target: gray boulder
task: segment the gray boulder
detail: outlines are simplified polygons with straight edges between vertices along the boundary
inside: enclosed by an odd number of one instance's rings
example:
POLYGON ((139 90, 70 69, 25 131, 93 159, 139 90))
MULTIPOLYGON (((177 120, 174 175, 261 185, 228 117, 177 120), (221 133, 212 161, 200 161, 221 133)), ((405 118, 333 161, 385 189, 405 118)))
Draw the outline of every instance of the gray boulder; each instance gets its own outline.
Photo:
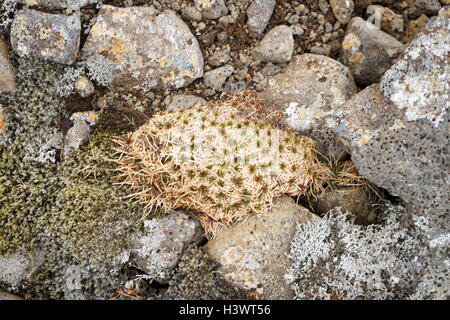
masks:
POLYGON ((330 0, 330 5, 332 9, 334 15, 338 21, 342 24, 347 24, 350 19, 355 7, 354 2, 353 0, 330 0))
POLYGON ((80 40, 81 24, 80 19, 76 14, 69 16, 58 14, 51 14, 29 9, 23 9, 17 13, 11 27, 11 44, 14 51, 21 57, 28 56, 33 56, 47 60, 63 64, 72 64, 76 61, 79 48, 80 40))
POLYGON ((110 70, 110 84, 114 89, 126 91, 146 91, 157 88, 177 88, 184 87, 203 75, 203 57, 198 42, 184 22, 172 10, 165 10, 159 14, 152 7, 137 7, 121 8, 104 5, 100 11, 82 50, 82 59, 86 61, 94 78, 97 73, 102 73, 106 69, 110 70), (94 62, 98 60, 103 61, 100 65, 94 62), (109 66, 104 69, 103 64, 109 66))
POLYGON ((213 259, 221 265, 218 271, 224 278, 234 285, 243 289, 256 291, 262 299, 292 299, 294 295, 293 291, 283 278, 291 263, 287 255, 290 249, 290 245, 294 235, 297 223, 303 223, 315 217, 306 209, 297 205, 293 199, 287 196, 283 196, 276 200, 272 211, 263 216, 252 216, 247 219, 228 228, 222 228, 213 240, 206 245, 205 250, 213 259))

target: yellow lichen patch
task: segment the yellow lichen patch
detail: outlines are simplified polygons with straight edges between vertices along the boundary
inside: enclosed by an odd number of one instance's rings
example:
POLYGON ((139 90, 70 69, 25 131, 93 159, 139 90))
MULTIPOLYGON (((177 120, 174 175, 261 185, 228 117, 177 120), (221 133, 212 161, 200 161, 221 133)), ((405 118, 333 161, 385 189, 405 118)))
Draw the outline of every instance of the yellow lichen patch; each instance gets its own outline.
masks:
POLYGON ((116 62, 123 62, 125 59, 124 55, 132 53, 134 50, 134 46, 131 45, 126 43, 120 39, 118 38, 113 38, 111 41, 111 46, 112 44, 111 50, 114 55, 114 58, 116 62))
POLYGON ((130 185, 135 193, 131 195, 150 208, 158 207, 167 212, 179 208, 191 209, 197 216, 209 235, 213 235, 218 228, 242 220, 249 215, 266 213, 272 207, 274 198, 283 194, 295 196, 305 194, 311 190, 317 190, 317 185, 323 183, 317 172, 326 174, 327 168, 317 160, 314 141, 306 137, 298 136, 293 130, 282 128, 283 115, 271 108, 263 106, 254 93, 246 92, 230 97, 223 101, 213 102, 201 107, 157 114, 138 130, 117 141, 118 145, 116 161, 119 165, 120 176, 123 184, 130 185))

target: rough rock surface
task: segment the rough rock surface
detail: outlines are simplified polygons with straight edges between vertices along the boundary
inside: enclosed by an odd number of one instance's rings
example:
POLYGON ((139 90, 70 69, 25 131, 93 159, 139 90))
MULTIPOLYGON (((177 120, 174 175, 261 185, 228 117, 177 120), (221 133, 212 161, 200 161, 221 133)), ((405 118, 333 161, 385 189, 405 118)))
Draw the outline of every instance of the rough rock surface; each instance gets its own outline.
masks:
POLYGON ((81 23, 79 17, 75 14, 68 16, 60 14, 51 14, 29 9, 23 9, 16 15, 11 28, 11 44, 14 51, 20 56, 33 56, 59 63, 66 64, 71 64, 76 61, 79 48, 80 41, 81 23))
MULTIPOLYGON (((15 77, 14 72, 10 63, 9 64, 8 49, 7 44, 0 36, 0 94, 14 91, 16 87, 15 81, 15 77)), ((0 127, 1 128, 1 124, 0 127)))
POLYGON ((353 74, 356 83, 365 86, 378 82, 386 70, 393 64, 395 60, 403 51, 403 44, 390 35, 376 28, 376 26, 366 21, 359 17, 355 17, 349 22, 345 37, 342 43, 342 51, 343 49, 342 59, 343 63, 349 67, 353 74))
POLYGON ((204 75, 203 80, 206 87, 214 89, 218 91, 220 91, 222 88, 227 78, 234 72, 234 67, 228 64, 223 66, 207 72, 204 75))
POLYGON ((360 173, 376 185, 385 188, 391 193, 400 197, 415 208, 416 212, 429 218, 430 237, 447 234, 449 221, 448 210, 449 205, 448 162, 449 139, 448 134, 448 116, 450 85, 450 73, 449 54, 450 50, 449 19, 449 9, 442 9, 438 17, 431 19, 425 31, 409 45, 401 59, 386 72, 379 85, 372 85, 354 96, 343 108, 337 129, 338 134, 352 156, 352 160, 360 173))
MULTIPOLYGON (((95 24, 92 28, 82 51, 82 58, 88 61, 101 55, 113 65, 111 84, 115 89, 134 90, 141 90, 145 91, 156 88, 165 88, 172 87, 179 88, 187 85, 203 75, 203 57, 198 42, 184 22, 172 10, 165 10, 158 15, 154 9, 149 7, 138 7, 120 8, 104 5, 100 11, 95 24)), ((102 69, 101 65, 96 67, 102 69)), ((91 68, 95 68, 95 63, 91 68)))
POLYGON ((329 0, 334 15, 339 22, 343 24, 347 24, 350 19, 353 12, 355 6, 353 0, 329 0))
POLYGON ((167 107, 167 110, 172 111, 170 110, 175 110, 188 108, 201 106, 207 103, 205 99, 192 95, 187 95, 181 94, 173 97, 171 101, 167 107))
POLYGON ((100 2, 100 0, 19 0, 19 2, 27 6, 32 7, 40 7, 53 10, 68 9, 66 8, 73 9, 78 9, 90 4, 95 4, 100 2))
POLYGON ((227 14, 228 13, 228 9, 226 5, 224 0, 194 0, 195 7, 200 11, 205 18, 210 19, 217 19, 227 14))
POLYGON ((277 107, 287 114, 287 124, 301 134, 308 135, 317 141, 319 151, 335 158, 339 158, 343 152, 342 148, 335 144, 329 129, 334 113, 357 91, 353 78, 349 69, 337 61, 322 55, 305 54, 296 56, 283 72, 268 78, 268 89, 260 93, 260 97, 271 105, 277 107))
POLYGON ((151 278, 164 282, 165 281, 169 271, 175 267, 181 255, 186 244, 193 242, 197 242, 203 237, 203 232, 198 221, 190 217, 184 213, 174 213, 160 220, 152 219, 144 221, 144 233, 138 236, 132 241, 131 248, 124 255, 129 257, 135 264, 151 278))
POLYGON ((272 211, 263 216, 253 216, 227 229, 221 229, 213 241, 208 243, 205 248, 206 252, 216 261, 221 264, 219 271, 226 280, 239 287, 249 290, 256 290, 263 299, 291 299, 294 293, 284 280, 284 276, 290 264, 287 254, 290 249, 290 244, 294 235, 297 223, 305 222, 315 217, 306 209, 296 205, 295 201, 287 196, 283 196, 277 200, 276 205, 272 211))
POLYGON ((251 35, 257 37, 261 35, 264 31, 272 15, 276 2, 275 0, 254 0, 248 8, 247 13, 248 20, 247 21, 247 25, 251 35))
POLYGON ((269 31, 266 34, 254 51, 255 57, 264 62, 283 63, 289 62, 292 58, 294 47, 294 42, 293 33, 291 28, 285 25, 280 25, 273 28, 269 31))

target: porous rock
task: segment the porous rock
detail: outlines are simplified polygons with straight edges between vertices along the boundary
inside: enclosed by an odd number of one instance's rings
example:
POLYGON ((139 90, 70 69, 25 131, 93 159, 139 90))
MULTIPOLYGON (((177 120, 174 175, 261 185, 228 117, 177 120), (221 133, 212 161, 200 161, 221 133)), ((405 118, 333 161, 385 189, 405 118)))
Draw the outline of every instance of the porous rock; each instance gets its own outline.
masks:
POLYGON ((390 35, 380 30, 375 25, 365 21, 359 17, 355 17, 349 22, 345 37, 342 43, 342 62, 349 67, 353 74, 356 83, 360 85, 365 86, 378 82, 386 70, 394 63, 396 58, 403 52, 403 44, 390 35))
POLYGON ((450 66, 449 62, 450 36, 447 31, 449 27, 449 8, 440 10, 439 16, 430 20, 425 31, 412 41, 399 61, 390 68, 383 77, 380 84, 370 86, 353 97, 343 108, 336 132, 351 155, 352 159, 360 174, 378 186, 386 189, 392 194, 400 197, 410 205, 418 215, 426 216, 428 220, 429 236, 433 238, 448 232, 448 201, 450 192, 448 182, 448 152, 449 148, 448 129, 448 116, 450 85, 450 66))
POLYGON ((228 9, 226 5, 224 0, 194 0, 195 7, 200 11, 205 18, 210 19, 217 19, 227 14, 228 13, 228 9))
POLYGON ((251 36, 257 37, 261 35, 264 31, 272 15, 276 2, 275 0, 254 0, 250 5, 247 10, 247 18, 248 16, 247 25, 251 36))
POLYGON ((279 25, 269 30, 254 51, 256 58, 264 62, 283 63, 289 62, 291 60, 294 48, 294 42, 293 33, 291 28, 285 25, 279 25))
POLYGON ((205 250, 216 262, 220 263, 219 273, 228 281, 234 285, 247 290, 256 291, 262 299, 292 299, 294 294, 283 278, 291 262, 287 256, 297 223, 307 222, 314 217, 307 209, 297 205, 294 200, 287 196, 278 198, 272 211, 262 216, 253 216, 231 227, 222 229, 213 240, 206 245, 205 250))
MULTIPOLYGON (((16 87, 15 81, 15 77, 13 69, 9 61, 7 44, 0 36, 0 94, 4 93, 8 93, 14 91, 16 87)), ((0 119, 0 134, 1 132, 1 117, 0 119)))
POLYGON ((357 90, 349 69, 337 61, 322 55, 304 54, 295 56, 283 72, 268 78, 268 89, 260 93, 262 99, 285 112, 287 117, 286 121, 288 125, 301 134, 310 136, 317 141, 319 151, 329 156, 336 158, 343 156, 343 150, 339 145, 335 144, 330 131, 330 123, 333 119, 333 113, 339 109, 357 90))
POLYGON ((82 50, 82 59, 88 61, 101 55, 113 65, 111 84, 115 89, 128 91, 135 90, 146 91, 157 88, 179 88, 187 85, 203 75, 203 57, 198 42, 184 22, 172 10, 165 10, 159 14, 152 7, 137 7, 121 8, 104 5, 98 15, 96 22, 93 26, 82 50))
POLYGON ((80 18, 75 14, 68 16, 60 14, 52 14, 30 9, 24 9, 17 13, 11 27, 11 44, 14 51, 21 57, 28 56, 33 56, 47 60, 63 64, 72 64, 76 61, 79 48, 80 40, 81 25, 80 18))

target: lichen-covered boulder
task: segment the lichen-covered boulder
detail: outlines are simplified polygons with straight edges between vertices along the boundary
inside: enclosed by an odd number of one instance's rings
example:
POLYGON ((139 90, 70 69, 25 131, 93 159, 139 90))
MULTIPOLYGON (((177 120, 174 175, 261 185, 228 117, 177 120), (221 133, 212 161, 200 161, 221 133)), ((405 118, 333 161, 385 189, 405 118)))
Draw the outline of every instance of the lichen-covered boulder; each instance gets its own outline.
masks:
MULTIPOLYGON (((8 48, 6 43, 0 36, 0 94, 4 93, 8 93, 14 91, 16 87, 15 81, 15 77, 14 72, 11 65, 9 61, 8 52, 8 48)), ((0 134, 1 132, 1 119, 0 121, 0 134)))
POLYGON ((304 54, 296 56, 282 73, 269 77, 267 89, 259 94, 261 98, 285 112, 287 117, 286 121, 289 126, 300 133, 311 137, 317 141, 319 151, 338 159, 343 151, 341 147, 335 144, 328 128, 333 118, 333 113, 337 110, 355 93, 357 89, 352 76, 350 70, 339 62, 323 55, 304 54))
POLYGON ((16 15, 11 28, 11 44, 14 51, 20 56, 33 56, 59 63, 66 64, 71 64, 76 61, 79 48, 80 40, 81 25, 80 18, 75 14, 68 16, 60 14, 51 14, 35 10, 27 9, 23 9, 16 15))
POLYGON ((293 291, 285 281, 284 276, 290 265, 290 261, 287 255, 298 223, 303 223, 315 217, 308 210, 296 204, 294 200, 286 196, 282 196, 276 200, 273 209, 265 215, 250 217, 244 221, 229 228, 220 231, 213 240, 206 245, 205 250, 216 262, 220 263, 219 273, 227 280, 234 285, 250 291, 255 291, 262 299, 292 299, 294 295, 293 291))
POLYGON ((370 86, 353 97, 342 110, 336 131, 346 148, 351 153, 353 162, 361 174, 378 186, 386 189, 391 193, 400 197, 415 208, 416 214, 428 216, 430 230, 429 234, 431 238, 447 233, 449 224, 448 207, 449 192, 448 177, 449 160, 448 117, 450 86, 450 73, 449 54, 450 50, 449 19, 449 8, 440 11, 439 16, 431 19, 426 28, 407 48, 402 58, 385 73, 380 84, 370 86))
POLYGON ((172 10, 166 10, 159 14, 153 7, 137 7, 121 8, 105 5, 101 9, 82 50, 82 59, 88 62, 88 68, 94 79, 97 73, 103 73, 102 65, 107 64, 110 68, 109 81, 114 89, 145 91, 157 88, 179 88, 187 85, 203 75, 203 57, 198 42, 184 22, 172 10), (98 60, 100 55, 103 62, 98 64, 94 62, 98 60))
POLYGON ((396 58, 403 52, 403 44, 390 35, 380 30, 373 24, 364 20, 359 17, 355 17, 349 23, 347 28, 345 37, 342 43, 342 62, 349 67, 353 74, 356 83, 360 85, 365 86, 378 82, 386 70, 394 63, 396 58))
POLYGON ((3 108, 0 104, 0 135, 1 135, 5 132, 6 124, 5 113, 3 108))

